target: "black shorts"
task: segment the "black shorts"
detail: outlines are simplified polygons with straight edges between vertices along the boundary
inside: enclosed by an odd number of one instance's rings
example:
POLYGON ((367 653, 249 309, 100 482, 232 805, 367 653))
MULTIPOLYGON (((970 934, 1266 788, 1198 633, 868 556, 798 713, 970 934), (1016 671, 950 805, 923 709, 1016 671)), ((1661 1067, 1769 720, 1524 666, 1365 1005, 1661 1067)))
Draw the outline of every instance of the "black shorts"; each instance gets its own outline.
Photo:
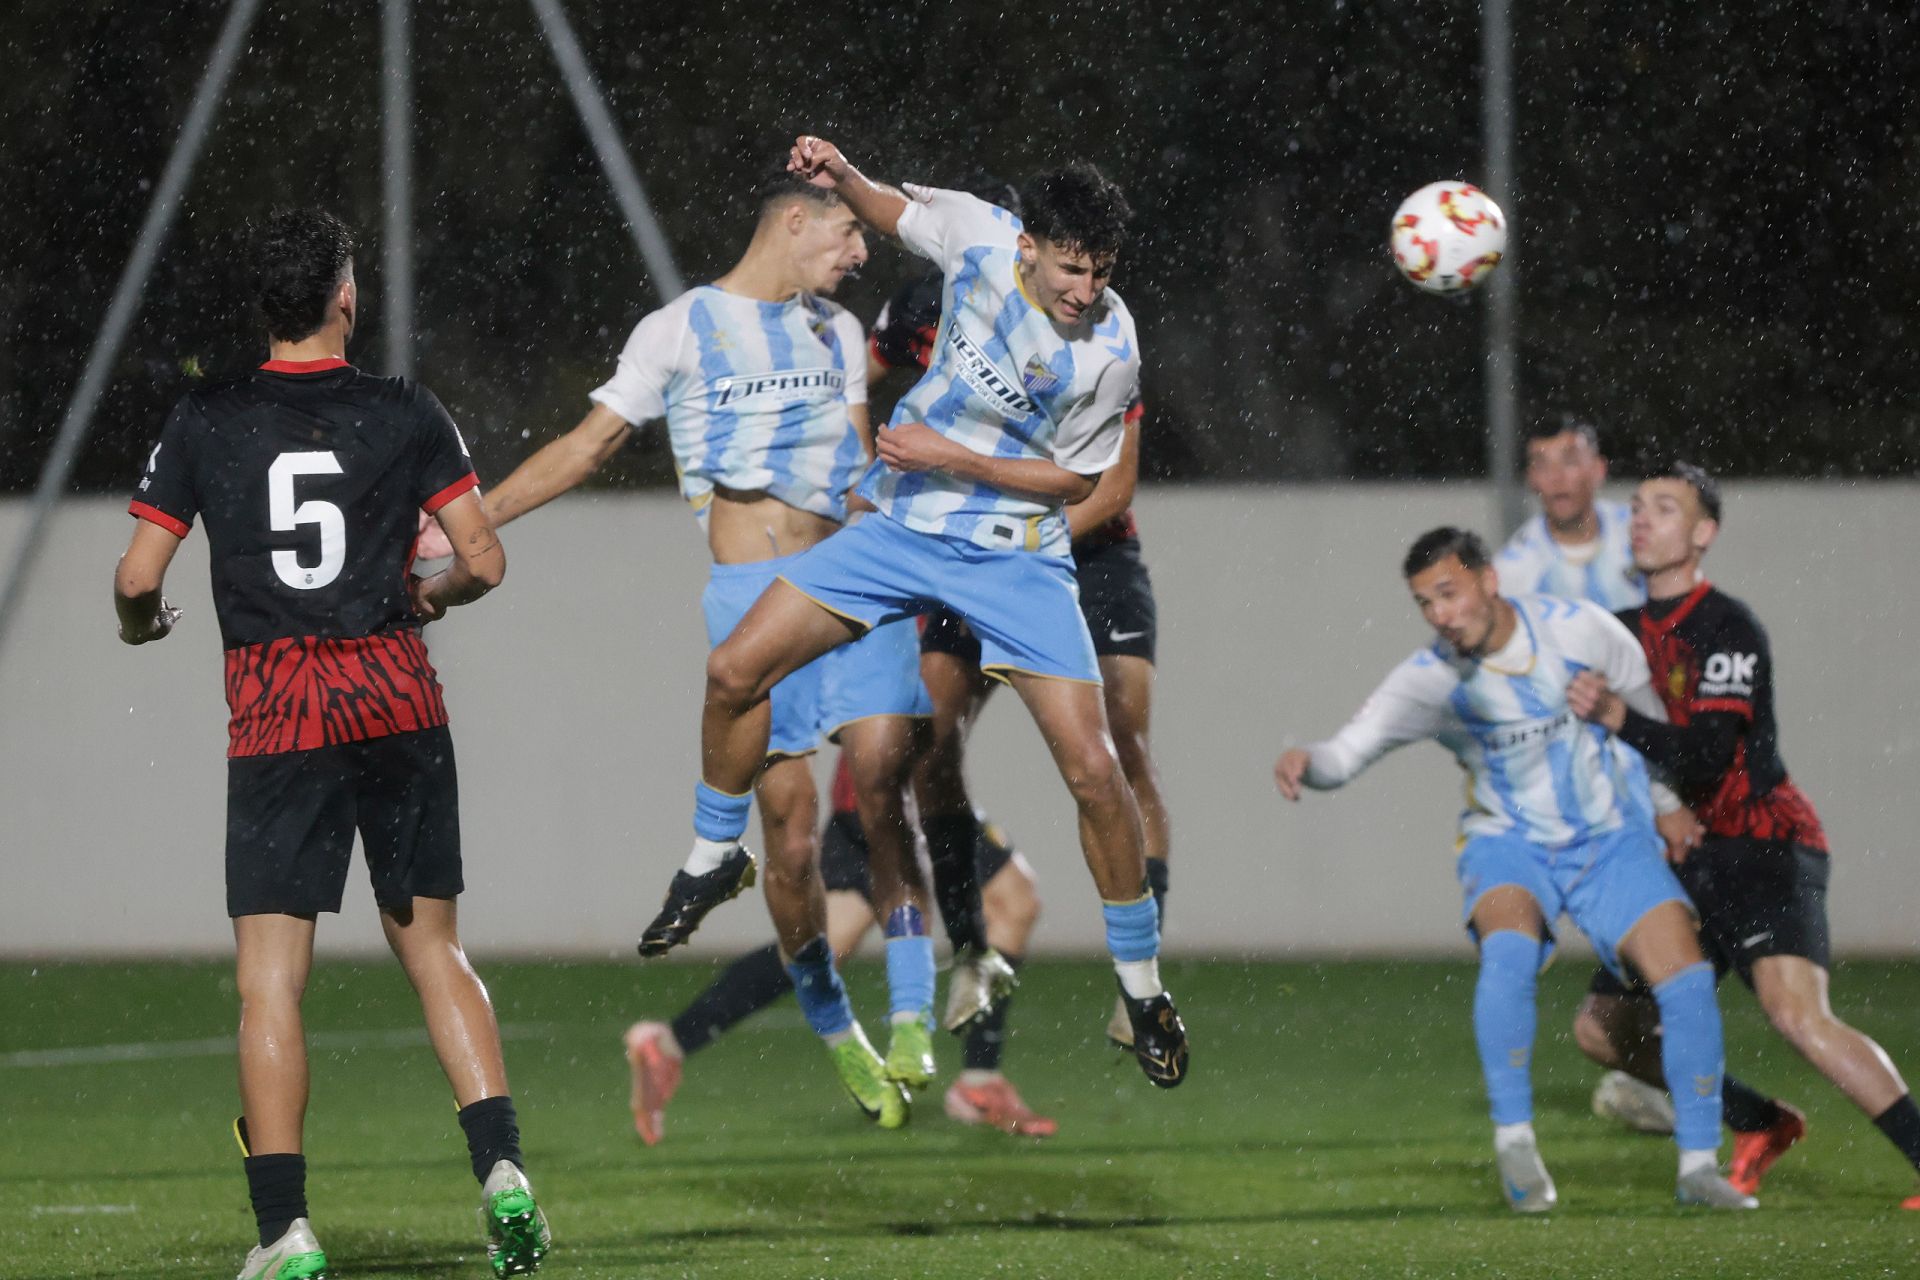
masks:
MULTIPOLYGON (((1155 661, 1157 637, 1157 609, 1149 574, 1137 539, 1122 539, 1075 552, 1075 560, 1080 606, 1098 656, 1130 656, 1155 661)), ((951 655, 970 665, 977 666, 981 655, 979 642, 959 616, 943 608, 928 614, 921 635, 921 651, 951 655)))
POLYGON ((272 914, 309 915, 340 910, 356 829, 361 839, 376 900, 383 910, 405 908, 414 897, 453 898, 463 890, 455 761, 450 732, 441 727, 308 750, 230 759, 226 877, 229 915, 272 914))
MULTIPOLYGON (((1708 837, 1675 871, 1699 914, 1701 946, 1720 979, 1733 972, 1751 989, 1753 962, 1777 954, 1802 957, 1823 968, 1830 968, 1830 935, 1826 907, 1830 862, 1826 853, 1796 843, 1736 837, 1708 837)), ((1646 994, 1643 984, 1625 984, 1602 969, 1588 989, 1598 995, 1646 994)))
MULTIPOLYGON (((820 870, 823 886, 827 892, 848 891, 857 893, 871 902, 872 894, 868 845, 857 814, 840 812, 831 816, 822 837, 820 870)), ((1003 830, 989 821, 982 829, 983 839, 977 858, 978 882, 984 886, 1010 862, 1015 854, 1003 830)))

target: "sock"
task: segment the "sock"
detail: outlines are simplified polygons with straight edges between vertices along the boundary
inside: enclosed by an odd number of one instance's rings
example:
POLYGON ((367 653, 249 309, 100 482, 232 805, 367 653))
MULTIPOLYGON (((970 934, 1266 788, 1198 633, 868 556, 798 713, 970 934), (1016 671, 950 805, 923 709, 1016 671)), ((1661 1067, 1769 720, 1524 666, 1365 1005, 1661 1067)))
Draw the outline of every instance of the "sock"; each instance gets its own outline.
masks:
POLYGON ((1703 1169, 1714 1173, 1718 1173, 1718 1162, 1717 1149, 1696 1150, 1683 1148, 1679 1151, 1678 1168, 1678 1177, 1683 1179, 1703 1169))
POLYGON ((265 1248, 278 1240, 294 1220, 308 1215, 305 1187, 307 1167, 304 1154, 268 1154, 245 1157, 243 1162, 253 1209, 256 1216, 260 1245, 265 1248))
MULTIPOLYGON (((991 1073, 998 1070, 1005 1043, 1005 1025, 1012 996, 1010 992, 989 1015, 977 1020, 968 1031, 963 1050, 963 1067, 968 1070, 991 1073)), ((1003 957, 1017 972, 1023 962, 1023 958, 1002 952, 1003 957)))
POLYGON ((1124 903, 1102 902, 1107 946, 1124 989, 1130 998, 1143 999, 1162 993, 1157 966, 1159 936, 1157 908, 1150 894, 1143 894, 1138 900, 1124 903))
POLYGON ((1496 1126, 1530 1124, 1533 1115, 1529 1062, 1537 1028, 1536 989, 1541 941, 1515 930, 1496 930, 1480 940, 1480 964, 1473 1007, 1473 1023, 1492 1118, 1496 1126))
POLYGON ((1722 1119, 1727 1127, 1735 1132, 1760 1132, 1770 1129, 1779 1119, 1782 1113, 1775 1101, 1729 1075, 1722 1078, 1722 1119))
POLYGON ((501 1160, 507 1160, 524 1170, 525 1164, 521 1151, 516 1112, 510 1096, 501 1095, 476 1101, 458 1112, 458 1120, 465 1135, 476 1180, 483 1184, 494 1166, 501 1160))
POLYGON ((1675 1143, 1684 1151, 1717 1150, 1720 1141, 1721 1095, 1724 1054, 1722 1026, 1715 998, 1713 966, 1703 961, 1688 967, 1653 988, 1662 1023, 1661 1047, 1663 1071, 1675 1111, 1675 1143))
POLYGON ((683 871, 690 876, 700 876, 719 868, 727 855, 735 847, 737 842, 709 840, 703 837, 695 837, 692 849, 683 865, 683 871))
POLYGON ((792 980, 781 962, 776 944, 770 944, 735 960, 671 1022, 672 1031, 684 1054, 690 1056, 748 1017, 776 1001, 793 988, 792 980))
POLYGON ((932 1008, 935 991, 935 966, 932 940, 927 934, 924 917, 919 908, 908 903, 890 912, 884 926, 886 971, 890 997, 889 1013, 892 1018, 919 1017, 932 1008))
POLYGON ((982 839, 981 823, 971 811, 925 818, 921 824, 927 840, 937 907, 952 947, 957 952, 966 948, 983 949, 987 946, 978 875, 979 846, 982 839))
POLYGON ((1533 1143, 1537 1141, 1534 1129, 1530 1122, 1517 1122, 1509 1124, 1496 1124, 1494 1134, 1494 1144, 1497 1150, 1504 1150, 1519 1143, 1533 1143))
POLYGON ((816 1034, 834 1044, 853 1027, 854 1017, 845 988, 835 967, 831 950, 824 934, 807 943, 786 965, 804 1015, 816 1034))
POLYGON ((1910 1093, 1901 1098, 1880 1115, 1874 1118, 1874 1123, 1914 1166, 1920 1171, 1920 1113, 1910 1093))
POLYGON ((729 847, 740 839, 746 828, 751 802, 751 794, 732 795, 712 788, 702 780, 696 783, 694 791, 694 830, 697 837, 729 847))
POLYGON ((1146 861, 1147 881, 1149 889, 1155 901, 1160 923, 1163 930, 1166 915, 1165 902, 1168 890, 1169 878, 1169 864, 1166 859, 1149 857, 1146 861))

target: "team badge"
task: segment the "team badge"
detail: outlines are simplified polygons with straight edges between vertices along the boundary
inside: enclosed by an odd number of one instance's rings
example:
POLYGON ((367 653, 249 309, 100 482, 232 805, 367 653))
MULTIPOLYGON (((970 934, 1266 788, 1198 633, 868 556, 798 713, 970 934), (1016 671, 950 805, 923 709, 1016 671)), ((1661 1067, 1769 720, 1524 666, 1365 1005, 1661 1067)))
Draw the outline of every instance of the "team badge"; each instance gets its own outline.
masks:
POLYGON ((1683 666, 1675 665, 1668 670, 1667 677, 1667 684, 1670 700, 1676 701, 1684 697, 1686 691, 1687 673, 1683 666))
POLYGON ((1060 378, 1037 355, 1030 358, 1023 371, 1022 379, 1023 385, 1030 394, 1045 395, 1057 390, 1060 385, 1060 378))

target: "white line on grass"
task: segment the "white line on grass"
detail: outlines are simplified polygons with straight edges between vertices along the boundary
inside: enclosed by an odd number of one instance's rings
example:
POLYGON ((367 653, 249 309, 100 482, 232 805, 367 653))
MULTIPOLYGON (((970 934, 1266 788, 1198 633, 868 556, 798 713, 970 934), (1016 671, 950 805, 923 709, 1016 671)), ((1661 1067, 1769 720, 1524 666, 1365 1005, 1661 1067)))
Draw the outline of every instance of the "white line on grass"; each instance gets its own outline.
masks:
POLYGON ((82 1215, 118 1215, 136 1213, 139 1206, 130 1204, 56 1204, 54 1205, 34 1205, 29 1208, 30 1216, 55 1215, 77 1216, 82 1215))

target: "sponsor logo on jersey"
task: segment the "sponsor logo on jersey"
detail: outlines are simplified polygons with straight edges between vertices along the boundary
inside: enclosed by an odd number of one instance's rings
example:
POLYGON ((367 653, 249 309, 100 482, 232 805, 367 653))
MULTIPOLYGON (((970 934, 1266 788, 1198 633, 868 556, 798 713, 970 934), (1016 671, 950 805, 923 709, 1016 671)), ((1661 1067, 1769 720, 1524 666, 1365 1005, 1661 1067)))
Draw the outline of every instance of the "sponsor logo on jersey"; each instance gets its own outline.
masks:
POLYGON ((1480 743, 1488 752, 1508 752, 1541 742, 1554 736, 1574 721, 1570 711, 1562 711, 1557 715, 1497 729, 1480 731, 1477 736, 1480 743))
POLYGON ((826 391, 836 395, 844 393, 846 377, 842 370, 820 367, 721 378, 710 383, 711 408, 718 409, 733 406, 749 400, 770 397, 785 399, 799 398, 803 393, 826 391))
POLYGON ((1757 654, 1745 654, 1717 652, 1709 657, 1705 665, 1699 690, 1700 696, 1711 697, 1728 695, 1751 696, 1757 669, 1757 654))
POLYGON ((1013 385, 1005 375, 965 333, 957 317, 948 325, 947 336, 954 353, 956 367, 963 381, 976 393, 1000 407, 1010 416, 1025 417, 1038 413, 1037 407, 1019 388, 1013 385))

